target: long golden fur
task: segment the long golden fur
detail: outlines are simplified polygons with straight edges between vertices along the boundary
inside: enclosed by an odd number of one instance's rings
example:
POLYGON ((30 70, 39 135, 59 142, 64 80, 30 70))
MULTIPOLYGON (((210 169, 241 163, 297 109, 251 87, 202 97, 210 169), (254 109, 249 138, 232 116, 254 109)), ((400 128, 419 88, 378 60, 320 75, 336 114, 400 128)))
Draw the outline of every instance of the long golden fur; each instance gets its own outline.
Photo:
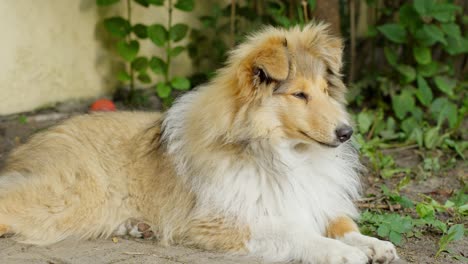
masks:
POLYGON ((395 249, 390 243, 361 235, 351 218, 358 214, 352 200, 358 197, 359 185, 357 172, 360 166, 356 154, 348 140, 352 132, 344 105, 345 87, 340 78, 342 40, 328 34, 326 25, 313 23, 302 29, 298 27, 288 30, 268 28, 253 35, 230 54, 228 63, 211 82, 181 97, 167 113, 135 113, 125 112, 85 115, 73 118, 36 135, 11 153, 0 175, 0 233, 13 233, 20 242, 43 245, 57 242, 68 237, 88 238, 107 237, 115 232, 124 233, 133 230, 128 221, 136 218, 147 223, 163 243, 188 245, 206 249, 255 254, 274 260, 298 259, 308 263, 365 263, 370 259, 386 264, 397 257, 395 249))

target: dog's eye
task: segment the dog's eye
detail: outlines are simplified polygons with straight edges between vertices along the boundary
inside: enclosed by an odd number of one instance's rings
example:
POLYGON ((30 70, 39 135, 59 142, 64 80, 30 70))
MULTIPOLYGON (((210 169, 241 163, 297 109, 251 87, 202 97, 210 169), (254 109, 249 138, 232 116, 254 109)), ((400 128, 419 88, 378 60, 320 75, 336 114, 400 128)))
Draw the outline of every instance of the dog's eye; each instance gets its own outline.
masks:
POLYGON ((308 98, 308 95, 306 93, 302 92, 295 92, 297 93, 293 93, 292 95, 297 98, 304 100, 306 100, 307 102, 308 98))

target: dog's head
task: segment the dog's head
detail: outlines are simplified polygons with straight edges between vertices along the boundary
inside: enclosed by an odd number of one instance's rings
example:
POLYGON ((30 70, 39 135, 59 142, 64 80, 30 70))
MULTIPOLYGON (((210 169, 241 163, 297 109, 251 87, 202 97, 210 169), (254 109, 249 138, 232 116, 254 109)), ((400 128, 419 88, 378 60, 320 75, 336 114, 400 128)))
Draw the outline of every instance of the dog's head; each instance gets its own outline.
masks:
POLYGON ((345 88, 340 75, 342 51, 343 47, 341 39, 328 34, 327 26, 322 24, 305 26, 302 30, 298 27, 288 30, 268 28, 250 37, 246 43, 241 45, 231 54, 229 70, 236 69, 234 85, 230 86, 239 105, 238 109, 248 106, 248 112, 245 116, 253 120, 254 127, 259 137, 264 136, 290 140, 303 143, 316 143, 330 147, 335 147, 348 140, 353 132, 349 119, 344 107, 345 101, 344 96, 345 88))

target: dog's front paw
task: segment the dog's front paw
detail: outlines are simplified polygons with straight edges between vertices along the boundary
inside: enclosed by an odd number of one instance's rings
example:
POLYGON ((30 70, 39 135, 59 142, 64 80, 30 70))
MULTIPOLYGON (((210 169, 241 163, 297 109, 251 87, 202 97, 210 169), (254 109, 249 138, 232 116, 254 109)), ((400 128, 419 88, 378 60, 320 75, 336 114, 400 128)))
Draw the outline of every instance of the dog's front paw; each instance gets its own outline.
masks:
POLYGON ((338 241, 336 241, 340 243, 335 243, 324 248, 317 249, 317 251, 314 250, 313 255, 310 259, 304 260, 303 259, 303 263, 314 264, 320 263, 321 264, 365 264, 369 263, 369 257, 363 251, 356 247, 349 246, 338 241))
POLYGON ((363 251, 358 248, 353 247, 345 245, 342 246, 335 249, 329 250, 328 255, 327 261, 323 263, 332 264, 366 264, 369 262, 369 258, 363 251))
POLYGON ((358 248, 366 254, 372 261, 372 263, 379 264, 387 264, 393 261, 398 259, 397 252, 394 245, 390 242, 380 240, 376 238, 365 236, 359 233, 351 233, 345 235, 341 240, 347 244, 358 248))
POLYGON ((372 258, 372 263, 381 264, 385 264, 390 263, 395 260, 399 258, 398 257, 395 247, 391 242, 375 239, 373 242, 368 245, 362 246, 359 247, 368 255, 371 260, 372 258))

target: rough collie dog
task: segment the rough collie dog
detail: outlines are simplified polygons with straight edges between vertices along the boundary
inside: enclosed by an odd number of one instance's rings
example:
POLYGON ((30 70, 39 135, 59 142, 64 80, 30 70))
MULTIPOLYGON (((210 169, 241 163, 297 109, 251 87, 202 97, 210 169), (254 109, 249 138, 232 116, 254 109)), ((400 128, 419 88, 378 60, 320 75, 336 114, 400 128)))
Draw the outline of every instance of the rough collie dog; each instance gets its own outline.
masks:
POLYGON ((109 113, 78 116, 33 137, 12 152, 0 176, 0 233, 11 233, 21 242, 44 245, 70 237, 84 238, 107 237, 115 232, 141 235, 142 231, 131 224, 135 219, 147 223, 163 243, 188 245, 208 250, 246 253, 264 257, 267 261, 298 260, 309 263, 388 263, 398 258, 392 243, 361 235, 352 218, 359 216, 353 201, 358 198, 359 188, 358 171, 360 167, 358 157, 349 140, 353 131, 344 104, 345 87, 340 78, 342 40, 328 34, 326 24, 311 24, 302 29, 298 27, 288 30, 267 28, 255 34, 231 53, 227 64, 211 82, 182 96, 167 113, 109 113))

